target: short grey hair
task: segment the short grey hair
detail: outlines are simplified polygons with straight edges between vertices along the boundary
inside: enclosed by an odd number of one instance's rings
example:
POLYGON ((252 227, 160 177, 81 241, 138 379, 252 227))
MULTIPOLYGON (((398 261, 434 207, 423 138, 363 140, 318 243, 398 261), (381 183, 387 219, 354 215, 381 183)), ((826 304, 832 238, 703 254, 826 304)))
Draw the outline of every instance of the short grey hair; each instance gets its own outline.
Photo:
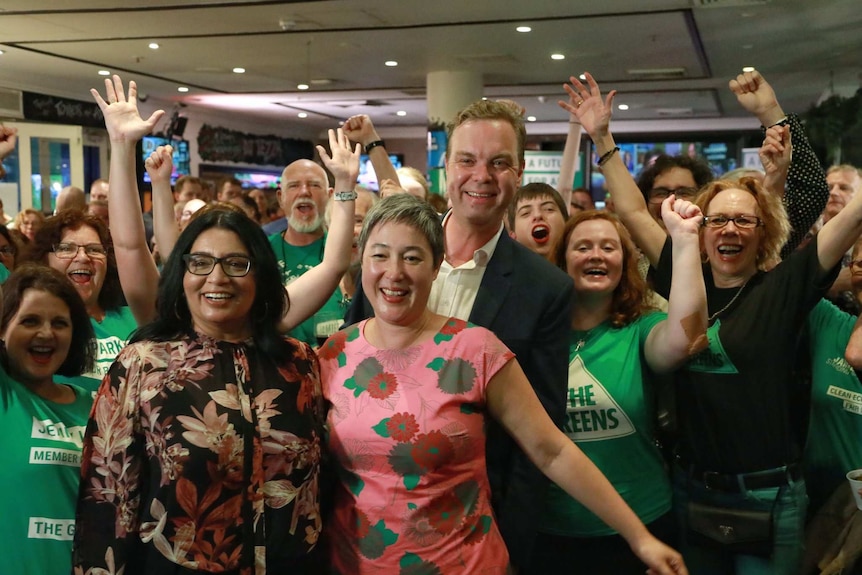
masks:
POLYGON ((391 222, 409 225, 424 235, 430 245, 435 269, 441 265, 444 257, 444 241, 442 224, 440 218, 431 205, 409 194, 396 194, 380 199, 367 213, 358 241, 360 257, 364 256, 364 250, 371 233, 378 225, 391 222))

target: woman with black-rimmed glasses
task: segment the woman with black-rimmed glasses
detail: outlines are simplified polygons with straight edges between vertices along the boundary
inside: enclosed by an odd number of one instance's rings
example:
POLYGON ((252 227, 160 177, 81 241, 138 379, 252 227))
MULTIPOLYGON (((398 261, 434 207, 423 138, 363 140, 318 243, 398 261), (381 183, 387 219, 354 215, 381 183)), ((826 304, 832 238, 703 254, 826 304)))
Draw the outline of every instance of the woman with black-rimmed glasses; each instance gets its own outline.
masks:
POLYGON ((238 210, 215 206, 203 208, 180 236, 163 270, 157 293, 157 319, 139 329, 111 367, 96 398, 84 441, 82 474, 73 557, 74 572, 84 574, 103 569, 140 573, 190 572, 269 573, 319 573, 324 565, 317 556, 317 542, 322 526, 319 505, 319 475, 324 416, 317 358, 307 344, 281 336, 278 325, 287 304, 276 259, 261 228, 238 210))

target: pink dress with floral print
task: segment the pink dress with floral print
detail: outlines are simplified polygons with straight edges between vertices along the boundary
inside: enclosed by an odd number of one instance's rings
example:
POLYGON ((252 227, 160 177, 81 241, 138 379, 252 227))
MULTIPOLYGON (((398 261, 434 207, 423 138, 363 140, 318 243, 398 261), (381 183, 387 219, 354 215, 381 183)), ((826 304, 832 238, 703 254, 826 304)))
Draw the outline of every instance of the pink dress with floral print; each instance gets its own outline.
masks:
POLYGON ((337 464, 340 480, 336 492, 334 517, 325 525, 332 544, 333 573, 344 575, 374 573, 424 575, 505 573, 509 557, 492 514, 485 460, 485 409, 487 382, 514 356, 490 331, 451 317, 433 339, 403 350, 379 350, 363 338, 364 321, 333 335, 319 351, 324 395, 331 404, 328 417, 329 435, 328 445, 337 464))
POLYGON ((319 478, 324 406, 316 357, 308 346, 292 339, 293 353, 274 362, 249 343, 229 343, 198 335, 167 342, 143 341, 125 347, 109 370, 95 400, 84 441, 73 559, 75 575, 214 573, 244 575, 311 571, 306 567, 322 526, 319 505, 319 478))

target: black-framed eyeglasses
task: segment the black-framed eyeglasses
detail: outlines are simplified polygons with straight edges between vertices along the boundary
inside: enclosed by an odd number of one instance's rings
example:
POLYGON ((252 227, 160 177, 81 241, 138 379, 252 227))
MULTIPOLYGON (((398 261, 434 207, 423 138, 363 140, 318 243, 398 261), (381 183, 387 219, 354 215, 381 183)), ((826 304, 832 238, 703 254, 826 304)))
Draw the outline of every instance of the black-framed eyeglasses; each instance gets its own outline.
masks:
POLYGON ((691 200, 696 196, 698 189, 693 187, 681 187, 674 189, 670 189, 662 187, 658 187, 650 190, 649 195, 649 201, 652 203, 662 203, 670 194, 674 194, 677 199, 691 200))
POLYGON ((0 254, 7 256, 15 255, 16 253, 16 249, 11 246, 6 246, 0 247, 0 254))
POLYGON ((86 255, 91 258, 99 259, 107 257, 107 252, 103 245, 94 243, 83 245, 79 245, 74 242, 61 242, 53 246, 53 252, 56 257, 60 259, 72 259, 76 256, 80 249, 83 249, 86 255))
POLYGON ((205 254, 198 254, 192 253, 183 255, 187 271, 194 275, 206 276, 210 274, 217 263, 221 264, 222 269, 227 276, 234 277, 242 277, 247 275, 251 268, 251 259, 245 256, 234 255, 221 258, 205 254))
POLYGON ((714 215, 712 216, 704 216, 703 221, 703 226, 711 228, 722 228, 730 222, 734 223, 736 227, 747 229, 755 228, 764 224, 759 217, 750 215, 741 215, 733 217, 729 217, 724 215, 714 215))

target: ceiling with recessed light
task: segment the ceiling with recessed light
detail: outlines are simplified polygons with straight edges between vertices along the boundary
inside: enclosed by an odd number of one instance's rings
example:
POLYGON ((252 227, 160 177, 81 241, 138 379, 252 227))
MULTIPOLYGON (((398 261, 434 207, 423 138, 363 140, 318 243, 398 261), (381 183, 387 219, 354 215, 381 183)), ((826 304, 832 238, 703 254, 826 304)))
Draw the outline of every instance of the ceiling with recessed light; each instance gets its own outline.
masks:
POLYGON ((618 89, 617 103, 629 106, 616 112, 618 120, 722 119, 745 116, 726 84, 745 66, 755 66, 772 82, 786 110, 803 111, 828 92, 850 95, 859 88, 862 69, 862 13, 857 0, 609 0, 598 2, 547 0, 489 2, 390 0, 293 1, 69 0, 63 1, 5 0, 0 11, 0 86, 88 100, 88 88, 101 85, 100 69, 137 81, 141 91, 153 100, 229 110, 232 114, 321 130, 356 113, 368 113, 380 127, 423 126, 426 122, 426 75, 435 70, 466 70, 482 74, 485 96, 517 100, 538 123, 563 123, 567 116, 555 105, 569 74, 590 70, 605 88, 618 89))

